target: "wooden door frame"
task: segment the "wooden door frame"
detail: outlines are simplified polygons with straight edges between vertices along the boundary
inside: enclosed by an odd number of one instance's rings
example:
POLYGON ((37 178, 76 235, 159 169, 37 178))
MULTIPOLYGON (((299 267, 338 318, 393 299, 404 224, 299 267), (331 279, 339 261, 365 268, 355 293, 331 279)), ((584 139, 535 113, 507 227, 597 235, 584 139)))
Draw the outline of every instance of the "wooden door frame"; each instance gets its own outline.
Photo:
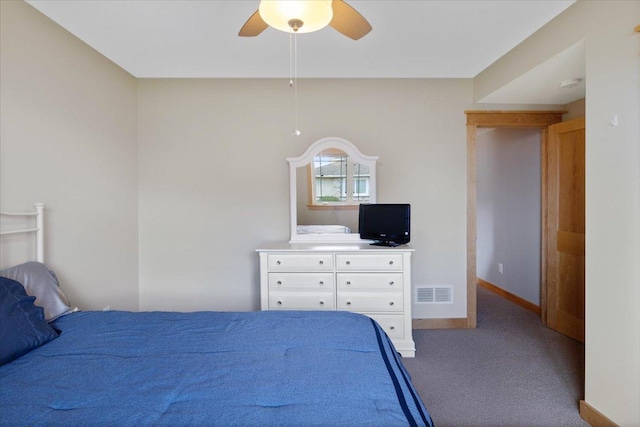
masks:
MULTIPOLYGON (((480 110, 465 110, 466 118, 467 152, 467 311, 466 328, 473 328, 477 327, 477 296, 476 292, 477 278, 477 222, 476 199, 477 194, 476 157, 477 128, 539 128, 541 132, 541 165, 542 197, 541 201, 542 209, 542 224, 541 253, 545 254, 546 230, 546 215, 544 207, 546 206, 546 188, 547 126, 561 122, 566 111, 502 111, 480 110)), ((546 316, 546 295, 545 260, 541 257, 541 317, 545 322, 546 316)))

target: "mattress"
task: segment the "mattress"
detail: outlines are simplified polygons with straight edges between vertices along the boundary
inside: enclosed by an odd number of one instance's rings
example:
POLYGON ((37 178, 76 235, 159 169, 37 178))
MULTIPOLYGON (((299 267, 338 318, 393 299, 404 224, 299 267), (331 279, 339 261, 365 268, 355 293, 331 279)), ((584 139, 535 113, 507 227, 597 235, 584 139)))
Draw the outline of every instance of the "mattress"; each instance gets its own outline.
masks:
POLYGON ((297 225, 297 234, 350 234, 351 230, 349 227, 341 225, 297 225))
POLYGON ((57 338, 0 368, 0 425, 109 425, 128 426, 161 425, 275 426, 432 426, 432 421, 391 342, 377 324, 366 316, 347 312, 284 311, 244 312, 193 312, 74 312, 51 323, 61 333, 57 338))

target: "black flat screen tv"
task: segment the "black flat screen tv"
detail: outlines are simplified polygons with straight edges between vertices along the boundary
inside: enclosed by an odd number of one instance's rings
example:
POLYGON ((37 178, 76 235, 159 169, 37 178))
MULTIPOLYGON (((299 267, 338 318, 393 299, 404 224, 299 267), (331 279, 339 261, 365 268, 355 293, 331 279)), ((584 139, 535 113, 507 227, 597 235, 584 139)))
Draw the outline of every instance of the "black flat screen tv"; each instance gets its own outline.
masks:
POLYGON ((396 246, 410 242, 410 204, 360 204, 359 211, 359 229, 360 239, 373 240, 372 245, 387 246, 396 246))

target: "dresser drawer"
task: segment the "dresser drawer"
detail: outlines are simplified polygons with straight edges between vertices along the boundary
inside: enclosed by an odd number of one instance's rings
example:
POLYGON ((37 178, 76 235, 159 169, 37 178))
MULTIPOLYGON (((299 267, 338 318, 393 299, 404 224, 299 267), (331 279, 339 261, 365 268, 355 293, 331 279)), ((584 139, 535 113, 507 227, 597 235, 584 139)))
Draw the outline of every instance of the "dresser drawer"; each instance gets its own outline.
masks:
POLYGON ((278 293, 274 292, 269 294, 269 310, 335 310, 334 299, 334 294, 330 292, 316 292, 307 294, 291 293, 278 293))
POLYGON ((390 338, 395 339, 404 339, 404 315, 374 315, 366 314, 375 320, 382 328, 387 334, 390 338))
POLYGON ((334 277, 333 273, 284 273, 275 272, 268 275, 269 286, 270 290, 287 289, 305 289, 322 291, 320 290, 333 290, 334 284, 334 277))
POLYGON ((333 254, 269 254, 267 258, 268 270, 279 270, 283 271, 288 270, 309 270, 314 271, 333 270, 333 254))
POLYGON ((336 268, 339 270, 376 270, 380 271, 385 270, 402 270, 403 266, 403 256, 399 253, 390 253, 386 254, 336 254, 336 268))
POLYGON ((337 273, 337 282, 339 290, 374 290, 397 291, 402 291, 403 287, 403 273, 337 273))
POLYGON ((404 308, 403 305, 403 294, 398 292, 388 293, 352 293, 344 292, 337 295, 337 306, 338 310, 344 310, 360 312, 374 311, 383 312, 402 312, 404 308))

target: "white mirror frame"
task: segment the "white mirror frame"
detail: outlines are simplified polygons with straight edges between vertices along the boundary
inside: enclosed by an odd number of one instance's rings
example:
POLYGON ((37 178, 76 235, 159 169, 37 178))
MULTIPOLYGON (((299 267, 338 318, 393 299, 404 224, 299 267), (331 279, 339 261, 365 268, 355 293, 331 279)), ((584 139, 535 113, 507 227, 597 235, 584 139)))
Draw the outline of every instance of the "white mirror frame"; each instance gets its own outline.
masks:
POLYGON ((291 243, 300 242, 360 242, 361 240, 358 233, 344 234, 297 234, 297 168, 306 166, 314 161, 315 156, 327 149, 338 149, 343 151, 352 159, 358 163, 368 166, 370 172, 369 191, 370 199, 369 203, 376 203, 376 162, 379 156, 370 156, 362 154, 353 144, 345 139, 337 137, 327 137, 314 142, 300 157, 292 157, 285 159, 289 162, 290 174, 290 207, 291 243))

